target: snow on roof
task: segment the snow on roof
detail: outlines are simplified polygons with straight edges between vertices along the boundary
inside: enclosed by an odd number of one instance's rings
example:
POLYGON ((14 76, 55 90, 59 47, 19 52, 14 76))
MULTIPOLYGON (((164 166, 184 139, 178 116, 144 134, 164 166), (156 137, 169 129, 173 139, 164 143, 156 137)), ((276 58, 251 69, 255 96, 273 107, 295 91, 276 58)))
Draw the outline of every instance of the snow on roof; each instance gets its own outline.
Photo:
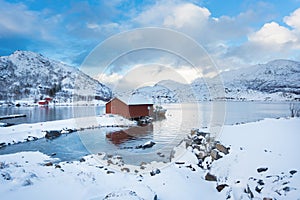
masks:
POLYGON ((151 100, 143 96, 139 95, 131 95, 133 96, 128 96, 114 97, 119 99, 128 105, 147 105, 151 104, 152 106, 153 102, 151 100))

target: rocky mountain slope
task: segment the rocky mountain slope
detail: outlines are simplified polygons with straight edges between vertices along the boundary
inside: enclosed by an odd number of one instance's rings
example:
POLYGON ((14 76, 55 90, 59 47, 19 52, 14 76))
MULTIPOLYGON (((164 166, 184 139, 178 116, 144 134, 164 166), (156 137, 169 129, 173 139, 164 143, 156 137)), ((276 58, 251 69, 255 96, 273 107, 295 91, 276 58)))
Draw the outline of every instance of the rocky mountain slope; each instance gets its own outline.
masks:
POLYGON ((112 94, 110 89, 101 83, 93 79, 76 68, 67 65, 57 61, 49 59, 40 54, 27 51, 17 51, 8 56, 0 56, 0 100, 7 100, 11 101, 26 98, 38 100, 46 96, 50 96, 63 101, 70 101, 71 98, 75 96, 79 99, 96 98, 104 100, 107 100, 111 98, 112 94))

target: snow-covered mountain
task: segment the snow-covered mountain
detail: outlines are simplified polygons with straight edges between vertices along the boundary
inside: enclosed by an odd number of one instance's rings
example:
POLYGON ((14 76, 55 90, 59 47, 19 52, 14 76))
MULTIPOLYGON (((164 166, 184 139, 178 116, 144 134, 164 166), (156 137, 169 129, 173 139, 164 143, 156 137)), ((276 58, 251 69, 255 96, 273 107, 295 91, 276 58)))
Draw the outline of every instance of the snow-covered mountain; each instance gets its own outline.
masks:
POLYGON ((289 60, 275 60, 265 64, 261 64, 242 69, 232 71, 224 72, 221 75, 224 81, 226 97, 239 100, 244 98, 251 100, 294 100, 300 98, 300 62, 293 61, 289 60))
POLYGON ((147 86, 139 88, 130 93, 132 94, 130 95, 142 95, 148 98, 148 99, 152 99, 154 103, 171 103, 188 102, 192 102, 196 100, 196 97, 193 91, 194 88, 190 85, 181 83, 171 80, 164 80, 159 82, 152 86, 147 86))
POLYGON ((148 97, 156 98, 161 95, 162 102, 189 102, 194 101, 223 100, 227 99, 232 100, 254 100, 273 101, 280 100, 278 101, 291 100, 300 100, 300 62, 288 60, 275 60, 264 64, 260 64, 246 68, 223 72, 220 75, 222 82, 216 80, 218 78, 206 79, 200 78, 193 81, 190 85, 178 83, 170 80, 162 81, 151 87, 145 87, 137 89, 134 93, 140 93, 148 97), (222 84, 223 91, 216 94, 216 88, 220 88, 218 84, 222 84))
POLYGON ((8 56, 0 56, 0 100, 14 100, 24 98, 35 99, 39 99, 47 96, 51 96, 65 101, 71 99, 74 95, 80 99, 86 99, 86 97, 93 98, 95 97, 99 99, 107 100, 111 98, 112 94, 110 89, 101 83, 93 79, 76 68, 67 65, 57 61, 49 59, 40 54, 28 51, 17 51, 8 56))
POLYGON ((176 91, 173 91, 169 88, 159 83, 158 83, 153 86, 147 86, 139 88, 133 92, 132 91, 132 95, 141 95, 147 97, 147 99, 152 99, 154 103, 173 103, 178 102, 178 96, 176 93, 176 91))

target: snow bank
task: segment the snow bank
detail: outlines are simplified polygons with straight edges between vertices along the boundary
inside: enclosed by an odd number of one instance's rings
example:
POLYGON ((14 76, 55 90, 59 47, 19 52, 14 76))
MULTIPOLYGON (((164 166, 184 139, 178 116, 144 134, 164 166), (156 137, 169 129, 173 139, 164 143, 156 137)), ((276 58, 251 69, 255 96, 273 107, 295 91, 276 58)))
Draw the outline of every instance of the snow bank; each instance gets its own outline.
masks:
POLYGON ((300 136, 299 132, 300 128, 300 118, 294 118, 292 119, 266 119, 262 121, 240 125, 230 126, 225 126, 220 139, 223 144, 227 144, 231 146, 230 154, 214 162, 212 166, 211 172, 217 176, 220 183, 225 183, 229 185, 228 190, 223 191, 230 193, 231 199, 247 199, 252 195, 249 193, 247 194, 243 191, 248 187, 255 198, 261 199, 265 197, 276 199, 296 199, 300 197, 300 162, 297 150, 299 146, 300 136), (266 172, 258 172, 260 168, 267 168, 266 172), (293 175, 293 170, 298 171, 293 175))
POLYGON ((120 171, 115 169, 111 164, 100 162, 104 156, 103 154, 86 156, 79 161, 69 162, 60 162, 39 152, 24 152, 0 156, 0 187, 1 199, 18 199, 22 198, 31 199, 139 199, 160 199, 164 200, 175 199, 252 199, 262 199, 266 197, 274 199, 297 199, 300 195, 300 163, 297 150, 299 138, 300 119, 267 119, 262 121, 246 124, 230 126, 225 126, 219 139, 224 144, 230 146, 230 153, 213 162, 210 169, 204 170, 197 166, 197 159, 191 151, 179 146, 176 150, 181 154, 172 162, 160 167, 158 173, 150 176, 149 169, 158 167, 154 165, 146 165, 146 170, 142 170, 142 166, 136 166, 136 171, 127 172, 127 170, 120 171), (204 178, 208 171, 217 177, 217 181, 206 181, 204 178), (222 184, 228 184, 221 192, 217 191, 216 186, 222 184))
POLYGON ((74 129, 80 129, 97 127, 118 126, 124 127, 127 126, 131 126, 135 125, 135 122, 126 119, 120 116, 114 115, 102 115, 100 116, 68 119, 64 120, 51 121, 27 124, 23 124, 7 127, 0 127, 0 143, 10 143, 10 144, 27 141, 26 140, 34 137, 41 138, 45 136, 45 133, 42 131, 51 130, 74 129))

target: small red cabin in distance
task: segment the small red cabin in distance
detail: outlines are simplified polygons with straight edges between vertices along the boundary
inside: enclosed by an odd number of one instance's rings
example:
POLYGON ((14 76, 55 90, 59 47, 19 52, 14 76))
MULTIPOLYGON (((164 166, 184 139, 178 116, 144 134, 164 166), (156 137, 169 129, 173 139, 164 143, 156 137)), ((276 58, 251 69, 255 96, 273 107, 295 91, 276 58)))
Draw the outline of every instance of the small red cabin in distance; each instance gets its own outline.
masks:
POLYGON ((49 102, 53 101, 52 100, 52 98, 50 97, 46 97, 45 100, 49 102))
POLYGON ((108 102, 106 104, 106 113, 109 114, 117 114, 122 116, 128 119, 135 119, 147 116, 151 116, 153 113, 153 104, 151 101, 139 96, 135 95, 128 98, 121 97, 118 98, 116 97, 112 99, 108 102))
POLYGON ((38 100, 38 105, 43 106, 48 106, 49 102, 45 100, 40 100, 39 102, 38 100))

